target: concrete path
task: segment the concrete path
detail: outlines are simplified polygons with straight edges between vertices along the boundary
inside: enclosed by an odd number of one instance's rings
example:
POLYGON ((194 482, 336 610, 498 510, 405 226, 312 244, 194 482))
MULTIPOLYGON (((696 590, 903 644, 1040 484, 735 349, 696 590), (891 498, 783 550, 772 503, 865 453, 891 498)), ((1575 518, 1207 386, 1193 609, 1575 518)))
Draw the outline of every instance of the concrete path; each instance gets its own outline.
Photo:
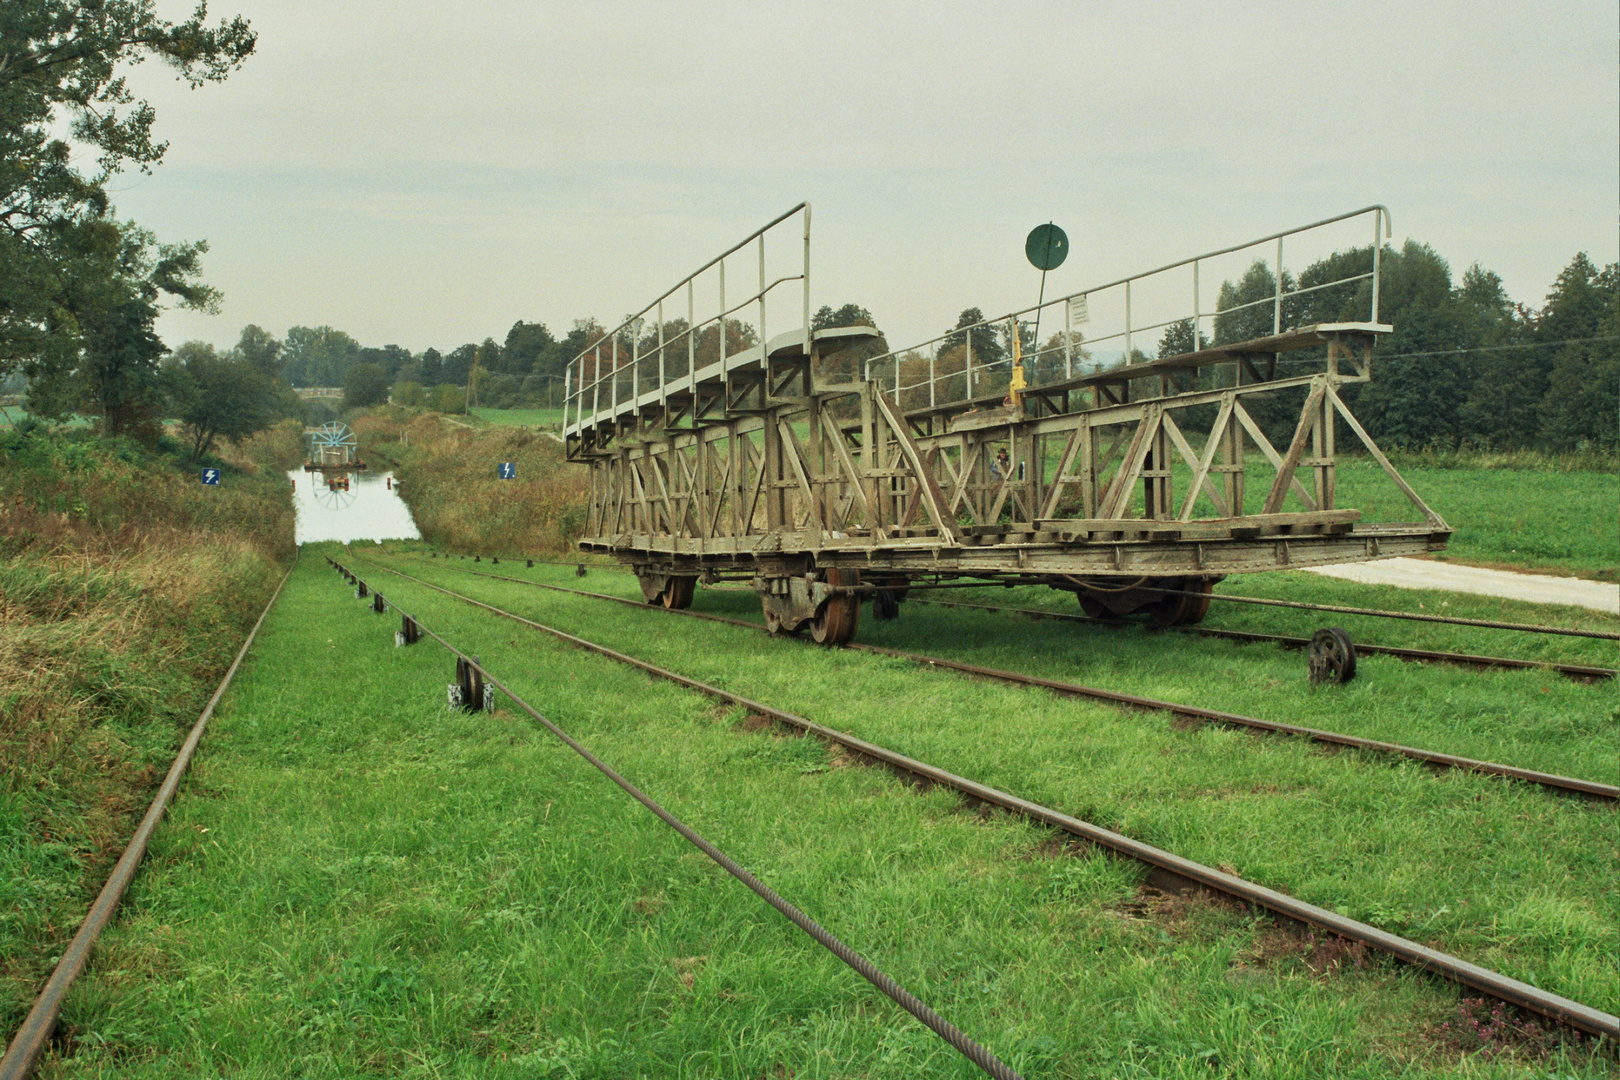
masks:
POLYGON ((1412 558, 1400 557, 1364 563, 1316 568, 1309 572, 1361 583, 1462 592, 1542 603, 1577 606, 1620 615, 1620 585, 1586 580, 1472 567, 1412 558))

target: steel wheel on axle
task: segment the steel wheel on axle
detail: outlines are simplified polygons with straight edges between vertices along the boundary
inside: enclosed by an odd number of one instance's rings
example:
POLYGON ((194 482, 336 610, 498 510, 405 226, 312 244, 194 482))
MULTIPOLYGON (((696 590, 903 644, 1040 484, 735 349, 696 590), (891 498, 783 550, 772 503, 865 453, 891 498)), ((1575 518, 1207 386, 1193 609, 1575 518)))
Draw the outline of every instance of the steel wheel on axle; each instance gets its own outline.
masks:
POLYGON ((1354 646, 1348 634, 1341 628, 1330 627, 1320 629, 1313 634, 1309 646, 1309 666, 1310 680, 1314 685, 1327 682, 1343 683, 1353 679, 1356 669, 1356 655, 1354 646))
MULTIPOLYGON (((830 646, 843 645, 855 637, 860 607, 860 598, 858 594, 844 594, 829 598, 810 622, 812 637, 817 643, 830 646)), ((859 584, 859 571, 832 568, 826 571, 825 583, 834 587, 849 587, 859 584)))
POLYGON ((664 607, 669 610, 682 610, 690 607, 694 596, 696 577, 670 577, 659 597, 664 607))

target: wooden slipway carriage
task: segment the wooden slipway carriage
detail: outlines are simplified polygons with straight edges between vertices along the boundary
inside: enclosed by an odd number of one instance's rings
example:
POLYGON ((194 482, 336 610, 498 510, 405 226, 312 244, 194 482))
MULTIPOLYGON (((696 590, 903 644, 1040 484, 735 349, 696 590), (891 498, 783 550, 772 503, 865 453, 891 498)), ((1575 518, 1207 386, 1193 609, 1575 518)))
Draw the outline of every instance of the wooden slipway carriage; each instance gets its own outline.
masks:
POLYGON ((900 352, 884 353, 868 326, 809 330, 810 209, 801 204, 713 260, 574 359, 568 369, 564 432, 569 458, 591 466, 591 494, 582 550, 611 554, 637 574, 647 601, 677 608, 690 604, 697 581, 747 580, 760 596, 772 632, 810 631, 830 645, 852 638, 864 597, 886 616, 909 587, 960 579, 1038 583, 1076 593, 1085 612, 1103 617, 1147 611, 1161 626, 1202 619, 1212 585, 1224 575, 1362 561, 1442 549, 1452 531, 1401 478, 1346 406, 1340 390, 1369 378, 1373 344, 1392 328, 1377 322, 1379 254, 1388 211, 1372 207, 1072 294, 1041 306, 1064 330, 1031 355, 982 363, 990 333, 1044 313, 1037 307, 900 352), (1274 249, 1280 272, 1285 238, 1310 252, 1313 237, 1371 216, 1374 241, 1358 272, 1299 288, 1281 271, 1271 296, 1201 311, 1199 274, 1274 249), (1340 441, 1351 437, 1415 509, 1419 521, 1372 523, 1335 497, 1340 441), (1285 327, 1286 316, 1325 289, 1340 304, 1365 302, 1369 320, 1285 327), (1204 348, 1143 362, 1132 340, 1151 345, 1167 326, 1204 348), (727 261, 748 263, 749 289, 726 306, 727 261), (1227 337, 1238 319, 1271 333, 1209 346, 1204 331, 1227 337), (1192 305, 1165 305, 1166 284, 1191 274, 1192 305), (1272 441, 1254 412, 1292 420, 1292 439, 1272 441), (1102 345, 1133 362, 1105 369, 1086 352, 1102 345), (767 236, 787 271, 767 282, 767 236), (785 310, 792 330, 766 337, 767 318, 785 310), (708 318, 697 316, 697 294, 716 295, 708 318))

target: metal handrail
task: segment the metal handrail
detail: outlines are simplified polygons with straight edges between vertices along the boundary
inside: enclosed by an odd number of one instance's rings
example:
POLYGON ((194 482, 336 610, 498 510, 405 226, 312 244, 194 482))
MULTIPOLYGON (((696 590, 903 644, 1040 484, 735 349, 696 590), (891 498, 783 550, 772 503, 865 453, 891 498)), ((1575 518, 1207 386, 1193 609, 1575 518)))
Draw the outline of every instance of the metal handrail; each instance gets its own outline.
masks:
MULTIPOLYGON (((1125 286, 1125 329, 1085 341, 1089 345, 1124 338, 1128 360, 1132 335, 1166 327, 1191 319, 1195 343, 1201 321, 1268 304, 1274 306, 1273 332, 1280 332, 1282 302, 1293 297, 1370 278, 1372 283, 1369 322, 1378 323, 1382 241, 1393 233, 1390 211, 1380 203, 1170 263, 1059 297, 1021 310, 952 329, 934 338, 866 360, 866 374, 870 379, 873 365, 895 361, 894 395, 928 385, 931 405, 936 404, 935 387, 941 382, 968 373, 968 397, 972 397, 972 376, 998 365, 971 364, 971 331, 986 329, 999 330, 1004 324, 1060 304, 1065 315, 1063 351, 1069 356, 1075 344, 1068 318, 1071 301, 1125 286), (1373 270, 1301 289, 1283 290, 1282 241, 1288 237, 1368 214, 1374 214, 1373 270), (1272 296, 1212 312, 1200 311, 1198 269, 1201 262, 1273 242, 1278 244, 1276 287, 1272 296), (1188 266, 1193 267, 1193 309, 1190 316, 1137 327, 1130 322, 1130 284, 1188 266), (937 346, 946 339, 959 337, 968 343, 967 367, 944 376, 932 374, 927 379, 901 386, 899 382, 899 361, 927 349, 931 371, 937 358, 937 346)), ((1030 357, 1034 358, 1054 352, 1037 344, 1030 357)))
POLYGON ((686 340, 689 376, 695 361, 697 335, 711 326, 718 326, 718 351, 721 364, 727 359, 725 334, 728 317, 749 306, 758 304, 758 336, 762 350, 767 340, 765 298, 780 286, 795 281, 803 281, 802 310, 805 333, 809 335, 809 243, 811 207, 807 200, 787 210, 690 273, 633 315, 599 336, 569 362, 564 373, 564 433, 579 429, 588 413, 595 414, 602 403, 602 384, 608 382, 608 408, 616 410, 621 403, 617 388, 626 366, 621 360, 619 337, 628 328, 633 335, 630 345, 631 401, 641 396, 639 330, 650 312, 657 318, 659 368, 657 386, 667 384, 664 362, 670 346, 686 340), (784 276, 765 284, 765 234, 802 210, 804 214, 802 263, 800 273, 784 276), (758 241, 758 289, 739 302, 727 308, 725 294, 725 259, 758 241), (718 267, 719 313, 696 321, 694 284, 701 275, 718 267), (687 327, 666 341, 664 334, 663 304, 685 289, 687 304, 687 327), (587 384, 584 380, 584 364, 588 357, 594 362, 594 376, 587 384), (607 370, 603 371, 603 345, 611 349, 607 370))

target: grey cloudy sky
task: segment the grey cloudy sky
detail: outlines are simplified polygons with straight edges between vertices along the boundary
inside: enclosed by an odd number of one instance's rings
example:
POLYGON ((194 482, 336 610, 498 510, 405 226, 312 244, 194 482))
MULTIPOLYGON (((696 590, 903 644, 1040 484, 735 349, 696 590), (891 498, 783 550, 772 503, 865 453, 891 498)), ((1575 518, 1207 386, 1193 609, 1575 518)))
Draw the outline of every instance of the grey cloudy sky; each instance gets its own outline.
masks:
MULTIPOLYGON (((1039 277, 1022 256, 1028 229, 1050 219, 1068 230, 1073 253, 1047 284, 1048 297, 1374 202, 1391 207, 1397 247, 1408 236, 1431 244, 1460 273, 1475 260, 1500 274, 1514 299, 1538 306, 1558 271, 1581 249, 1601 265, 1617 260, 1620 154, 1615 2, 1313 2, 822 3, 422 2, 415 0, 214 0, 213 16, 243 13, 260 33, 257 54, 224 84, 190 91, 153 63, 135 69, 133 85, 153 103, 170 154, 152 176, 123 176, 114 186, 117 209, 169 240, 207 239, 206 278, 226 293, 220 315, 166 312, 158 327, 171 346, 196 337, 226 347, 250 321, 281 336, 290 325, 334 325, 367 344, 443 349, 504 334, 515 320, 542 321, 559 334, 587 315, 613 323, 767 220, 803 199, 814 205, 813 303, 865 305, 898 346, 938 334, 968 305, 996 314, 1033 304, 1039 277)), ((158 0, 164 15, 183 18, 192 1, 158 0)))

